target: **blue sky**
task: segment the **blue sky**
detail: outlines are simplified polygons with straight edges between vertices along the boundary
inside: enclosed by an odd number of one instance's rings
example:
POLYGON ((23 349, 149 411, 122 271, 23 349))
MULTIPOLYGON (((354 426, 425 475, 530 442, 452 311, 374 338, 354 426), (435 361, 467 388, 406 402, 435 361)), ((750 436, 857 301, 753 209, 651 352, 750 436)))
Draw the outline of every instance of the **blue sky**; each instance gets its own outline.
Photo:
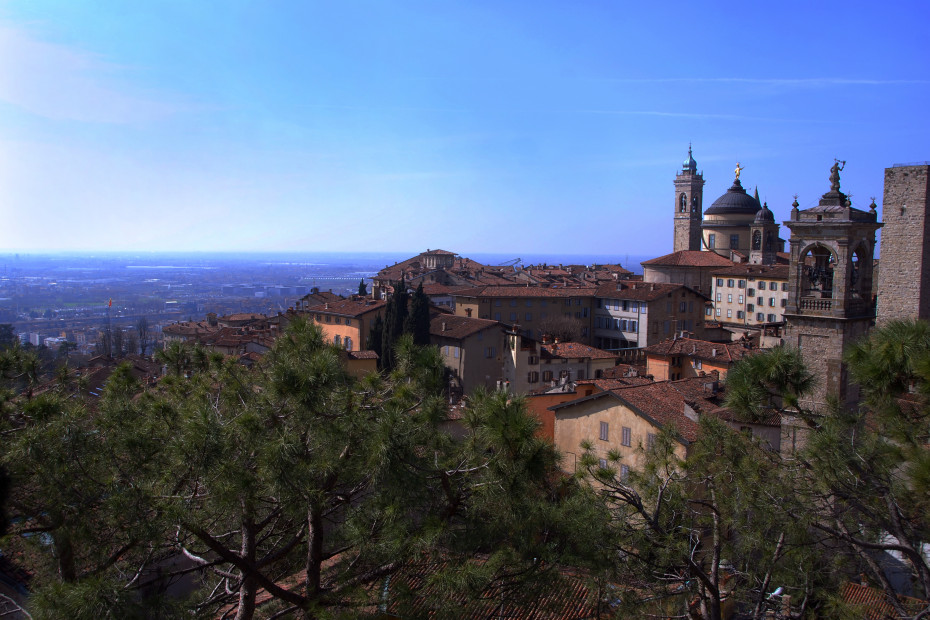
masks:
POLYGON ((895 163, 930 160, 930 66, 926 41, 930 4, 923 2, 656 3, 511 1, 215 2, 58 2, 9 0, 0 7, 0 250, 161 250, 402 251, 441 247, 461 253, 659 255, 671 251, 672 181, 691 143, 706 180, 705 206, 729 187, 739 160, 745 187, 756 187, 780 220, 786 219, 796 192, 802 207, 812 206, 827 188, 833 158, 848 160, 841 183, 860 209, 882 194, 883 169, 895 163))

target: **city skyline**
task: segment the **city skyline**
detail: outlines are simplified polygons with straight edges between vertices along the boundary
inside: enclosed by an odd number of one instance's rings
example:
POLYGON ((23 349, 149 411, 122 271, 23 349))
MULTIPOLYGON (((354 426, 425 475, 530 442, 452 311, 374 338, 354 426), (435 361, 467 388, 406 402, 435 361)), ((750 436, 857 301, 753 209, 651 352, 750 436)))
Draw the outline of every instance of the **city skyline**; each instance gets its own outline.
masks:
POLYGON ((841 187, 861 210, 881 199, 884 167, 929 158, 930 131, 921 108, 930 91, 922 34, 930 9, 918 2, 856 7, 832 2, 812 7, 797 3, 705 9, 683 3, 664 3, 660 8, 552 3, 368 3, 353 10, 342 5, 224 3, 221 9, 196 3, 126 5, 13 1, 0 8, 0 196, 2 204, 1 251, 406 251, 440 247, 463 253, 661 255, 672 251, 673 178, 690 145, 705 179, 704 208, 729 188, 739 161, 745 188, 758 191, 780 221, 786 219, 795 193, 803 210, 827 191, 834 157, 846 161, 841 187))

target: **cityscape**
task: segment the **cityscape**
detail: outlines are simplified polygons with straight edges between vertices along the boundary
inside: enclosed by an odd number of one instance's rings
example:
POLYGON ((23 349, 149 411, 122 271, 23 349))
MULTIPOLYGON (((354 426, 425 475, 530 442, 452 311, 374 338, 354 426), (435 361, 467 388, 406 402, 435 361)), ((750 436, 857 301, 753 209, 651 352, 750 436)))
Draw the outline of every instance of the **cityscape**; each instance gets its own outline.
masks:
POLYGON ((930 617, 930 160, 930 125, 922 121, 930 82, 922 41, 930 9, 920 3, 744 6, 581 4, 373 2, 354 6, 308 2, 196 4, 14 2, 0 10, 0 398, 0 616, 11 620, 213 618, 226 620, 455 619, 922 620, 930 617))

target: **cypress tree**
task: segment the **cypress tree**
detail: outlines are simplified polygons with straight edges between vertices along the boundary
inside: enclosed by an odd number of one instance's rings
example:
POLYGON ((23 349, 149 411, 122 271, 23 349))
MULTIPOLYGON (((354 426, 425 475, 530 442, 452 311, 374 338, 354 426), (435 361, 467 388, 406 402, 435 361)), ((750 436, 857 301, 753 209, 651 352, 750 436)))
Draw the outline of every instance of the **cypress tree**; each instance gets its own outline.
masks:
POLYGON ((384 329, 382 339, 382 368, 388 370, 394 369, 394 361, 395 342, 403 334, 405 322, 408 314, 408 295, 403 277, 393 285, 394 292, 386 307, 384 329))
POLYGON ((384 322, 381 316, 379 314, 376 318, 370 329, 365 347, 369 350, 375 351, 379 357, 379 364, 381 364, 383 334, 384 330, 384 322))
POLYGON ((359 281, 358 294, 360 296, 367 296, 367 293, 368 294, 366 285, 364 281, 364 279, 363 279, 359 281))
POLYGON ((412 335, 414 344, 420 346, 429 345, 430 341, 430 336, 429 299, 424 292, 421 281, 413 296, 410 306, 410 313, 405 322, 404 331, 412 335))

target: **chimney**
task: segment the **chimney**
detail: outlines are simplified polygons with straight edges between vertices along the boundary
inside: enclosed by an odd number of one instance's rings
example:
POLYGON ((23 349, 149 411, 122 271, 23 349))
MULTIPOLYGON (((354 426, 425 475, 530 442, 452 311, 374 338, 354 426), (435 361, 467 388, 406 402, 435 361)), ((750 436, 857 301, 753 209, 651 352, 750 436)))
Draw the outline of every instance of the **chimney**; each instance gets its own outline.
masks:
POLYGON ((328 310, 329 308, 329 304, 330 303, 326 302, 324 304, 324 309, 328 310))
POLYGON ((716 357, 717 355, 717 350, 718 349, 714 348, 712 350, 712 357, 716 357))
POLYGON ((447 324, 444 320, 441 324, 441 331, 444 332, 447 330, 447 324))

